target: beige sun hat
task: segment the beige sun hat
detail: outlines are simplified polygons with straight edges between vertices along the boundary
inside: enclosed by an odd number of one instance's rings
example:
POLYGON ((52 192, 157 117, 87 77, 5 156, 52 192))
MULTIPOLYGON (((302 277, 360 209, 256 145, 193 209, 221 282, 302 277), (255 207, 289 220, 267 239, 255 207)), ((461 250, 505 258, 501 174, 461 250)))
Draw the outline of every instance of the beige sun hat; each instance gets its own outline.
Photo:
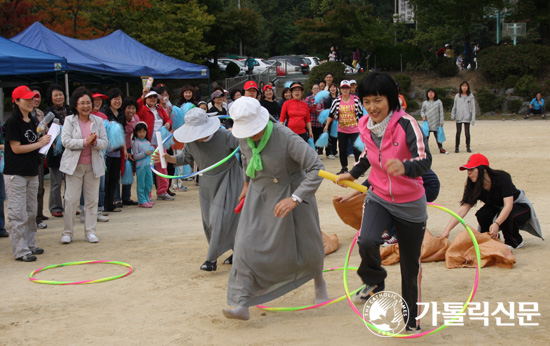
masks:
POLYGON ((246 138, 251 137, 260 132, 265 128, 269 119, 269 112, 263 107, 261 105, 257 99, 250 97, 241 97, 235 101, 234 101, 230 109, 230 116, 234 122, 232 129, 233 135, 237 138, 246 138))
POLYGON ((174 133, 174 137, 178 142, 189 143, 209 136, 215 133, 220 127, 220 121, 218 117, 209 117, 207 113, 200 107, 195 107, 188 111, 185 116, 185 124, 179 128, 174 133))

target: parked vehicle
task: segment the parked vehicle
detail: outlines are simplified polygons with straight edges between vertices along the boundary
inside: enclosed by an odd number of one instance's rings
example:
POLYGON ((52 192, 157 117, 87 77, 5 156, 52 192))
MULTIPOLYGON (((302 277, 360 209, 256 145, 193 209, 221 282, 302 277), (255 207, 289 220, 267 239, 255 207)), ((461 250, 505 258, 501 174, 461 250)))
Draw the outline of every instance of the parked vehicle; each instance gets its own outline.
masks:
POLYGON ((356 74, 357 72, 358 71, 351 66, 347 65, 343 63, 345 67, 344 75, 345 74, 356 74))
MULTIPOLYGON (((276 63, 274 62, 276 61, 271 61, 264 59, 255 58, 254 61, 254 65, 253 74, 260 74, 262 73, 276 63)), ((242 58, 238 60, 244 64, 246 59, 242 58)))
MULTIPOLYGON (((243 62, 239 61, 235 59, 225 58, 219 58, 218 60, 218 64, 220 64, 224 65, 223 71, 225 71, 227 66, 230 62, 233 62, 239 66, 240 70, 240 71, 238 75, 241 76, 246 75, 248 69, 243 62)), ((221 66, 220 69, 221 70, 222 70, 221 66)))
POLYGON ((303 56, 303 57, 306 61, 311 71, 312 68, 321 64, 320 60, 316 57, 308 56, 303 56))
POLYGON ((306 61, 303 57, 294 55, 287 55, 285 56, 275 56, 268 59, 271 60, 275 60, 277 68, 277 75, 296 74, 309 74, 310 68, 306 61))

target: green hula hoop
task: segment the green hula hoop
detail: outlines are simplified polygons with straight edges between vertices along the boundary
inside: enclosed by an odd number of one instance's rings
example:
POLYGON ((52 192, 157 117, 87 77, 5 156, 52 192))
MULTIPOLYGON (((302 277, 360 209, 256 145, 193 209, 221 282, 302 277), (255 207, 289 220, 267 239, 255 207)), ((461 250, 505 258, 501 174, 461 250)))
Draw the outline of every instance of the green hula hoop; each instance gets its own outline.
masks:
POLYGON ((458 220, 465 228, 469 234, 474 246, 477 261, 476 274, 473 287, 467 300, 463 306, 461 311, 447 324, 444 324, 436 328, 417 334, 407 335, 409 334, 396 334, 381 330, 367 321, 357 309, 351 299, 351 294, 348 287, 348 271, 349 259, 360 232, 358 232, 350 245, 345 261, 343 271, 344 290, 350 306, 361 320, 364 324, 377 331, 383 335, 397 338, 408 339, 412 339, 433 334, 448 327, 450 323, 458 319, 461 313, 464 313, 472 299, 473 299, 478 287, 480 271, 480 264, 481 260, 479 247, 475 235, 463 219, 456 213, 442 206, 432 203, 428 203, 428 205, 444 211, 450 214, 458 220))
POLYGON ((97 283, 109 281, 125 277, 131 274, 134 270, 132 266, 126 263, 118 261, 94 260, 89 261, 69 262, 66 263, 52 265, 37 269, 29 274, 29 279, 33 282, 42 284, 61 285, 76 285, 97 283), (95 264, 97 263, 103 263, 121 265, 129 268, 128 272, 122 274, 104 278, 93 280, 75 281, 71 282, 67 281, 58 281, 40 280, 33 277, 38 273, 50 269, 67 266, 73 265, 90 264, 95 264))
MULTIPOLYGON (((272 307, 261 305, 255 305, 260 309, 268 311, 301 311, 313 309, 334 304, 343 300, 347 297, 344 295, 340 296, 340 297, 320 303, 308 305, 293 307, 272 307)), ((328 272, 333 271, 344 270, 344 267, 339 267, 333 268, 323 270, 323 272, 328 272)), ((350 293, 354 294, 358 292, 366 286, 364 285, 350 293)), ((348 270, 357 270, 357 267, 348 267, 348 270)))
MULTIPOLYGON (((169 179, 183 179, 190 178, 195 176, 200 175, 217 167, 221 165, 233 157, 240 149, 238 146, 233 152, 226 157, 220 161, 206 168, 196 172, 185 175, 177 176, 173 176, 164 174, 155 169, 155 164, 153 159, 151 159, 150 169, 151 167, 152 172, 161 177, 169 179)), ((163 140, 163 144, 170 139, 173 135, 173 133, 163 140)), ((153 154, 158 151, 158 146, 154 150, 153 154)))

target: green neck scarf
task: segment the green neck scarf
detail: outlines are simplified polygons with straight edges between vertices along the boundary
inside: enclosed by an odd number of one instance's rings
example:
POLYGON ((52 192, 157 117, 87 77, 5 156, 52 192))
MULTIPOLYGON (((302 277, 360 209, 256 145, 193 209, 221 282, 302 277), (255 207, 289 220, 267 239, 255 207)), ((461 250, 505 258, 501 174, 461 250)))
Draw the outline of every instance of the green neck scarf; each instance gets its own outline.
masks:
POLYGON ((247 140, 253 154, 250 160, 245 174, 251 178, 255 178, 256 174, 256 171, 260 171, 263 170, 263 167, 260 154, 266 145, 270 138, 273 130, 273 123, 268 120, 267 126, 258 146, 256 148, 254 141, 249 138, 247 140))

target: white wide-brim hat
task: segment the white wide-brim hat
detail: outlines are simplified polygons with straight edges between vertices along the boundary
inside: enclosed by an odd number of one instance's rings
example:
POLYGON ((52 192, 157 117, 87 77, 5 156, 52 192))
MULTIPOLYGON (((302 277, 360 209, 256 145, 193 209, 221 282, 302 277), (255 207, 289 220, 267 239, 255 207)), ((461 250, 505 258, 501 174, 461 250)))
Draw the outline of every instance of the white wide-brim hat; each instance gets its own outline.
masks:
POLYGON ((178 142, 189 143, 209 136, 215 133, 220 127, 220 120, 216 117, 209 117, 207 113, 200 107, 195 107, 188 111, 185 116, 185 124, 179 128, 174 133, 174 137, 178 142))
POLYGON ((266 126, 269 119, 269 112, 265 108, 261 106, 260 102, 255 98, 244 96, 233 102, 229 113, 234 122, 232 129, 232 134, 237 138, 249 138, 261 132, 266 126))

